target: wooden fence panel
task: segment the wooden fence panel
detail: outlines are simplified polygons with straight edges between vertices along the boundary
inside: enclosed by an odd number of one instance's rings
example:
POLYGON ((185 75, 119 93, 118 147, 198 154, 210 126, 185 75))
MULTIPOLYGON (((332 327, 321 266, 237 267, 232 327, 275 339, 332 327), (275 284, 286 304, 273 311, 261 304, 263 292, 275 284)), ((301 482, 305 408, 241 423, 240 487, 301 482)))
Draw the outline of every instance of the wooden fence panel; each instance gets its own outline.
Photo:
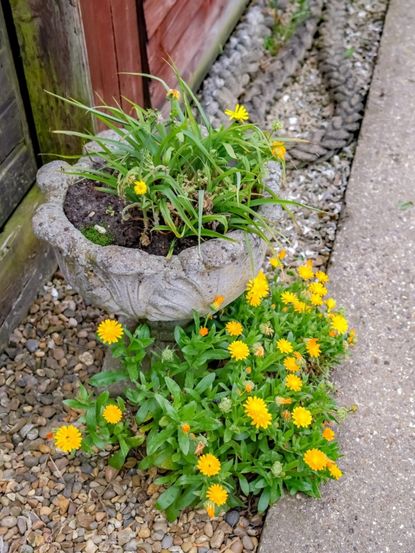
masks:
POLYGON ((27 129, 26 120, 15 73, 2 10, 0 5, 0 230, 34 181, 36 170, 36 163, 27 129))

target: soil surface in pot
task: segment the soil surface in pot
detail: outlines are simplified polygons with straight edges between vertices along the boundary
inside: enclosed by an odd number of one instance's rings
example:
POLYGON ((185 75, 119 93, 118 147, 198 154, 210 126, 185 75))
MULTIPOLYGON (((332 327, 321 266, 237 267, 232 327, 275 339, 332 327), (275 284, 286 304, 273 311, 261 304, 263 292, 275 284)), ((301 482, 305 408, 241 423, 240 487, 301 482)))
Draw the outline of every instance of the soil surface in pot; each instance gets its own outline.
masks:
MULTIPOLYGON (((163 256, 167 255, 174 237, 172 233, 153 232, 148 234, 149 244, 143 244, 140 240, 144 229, 140 211, 131 211, 131 218, 127 220, 122 220, 122 211, 126 205, 122 199, 116 196, 97 190, 94 181, 85 180, 69 186, 64 203, 64 212, 71 223, 82 232, 88 229, 92 229, 97 225, 104 228, 107 232, 105 236, 111 239, 111 244, 125 247, 141 249, 151 254, 163 256)), ((177 254, 187 248, 197 245, 197 237, 190 237, 177 240, 175 244, 173 253, 177 254)))

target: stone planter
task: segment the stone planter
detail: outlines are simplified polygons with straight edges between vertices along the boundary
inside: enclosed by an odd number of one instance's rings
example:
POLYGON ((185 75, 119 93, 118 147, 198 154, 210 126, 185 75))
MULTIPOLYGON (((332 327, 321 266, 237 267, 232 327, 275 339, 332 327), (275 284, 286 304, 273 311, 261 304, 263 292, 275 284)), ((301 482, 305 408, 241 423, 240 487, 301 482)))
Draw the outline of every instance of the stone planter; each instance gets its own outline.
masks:
MULTIPOLYGON (((68 187, 80 178, 66 173, 72 167, 64 161, 54 161, 42 167, 38 172, 37 183, 46 196, 47 201, 38 208, 33 218, 33 228, 37 237, 49 243, 54 249, 60 268, 68 282, 88 301, 133 323, 142 320, 177 323, 191 320, 193 309, 202 314, 208 313, 212 302, 217 295, 225 296, 223 305, 230 303, 244 291, 247 281, 257 273, 264 260, 266 245, 259 237, 234 230, 228 234, 234 241, 211 239, 198 246, 189 248, 170 258, 152 255, 140 250, 116 246, 100 246, 89 241, 67 218, 62 207, 68 187)), ((279 163, 269 162, 266 184, 278 194, 281 171, 279 163)), ((261 207, 261 213, 274 223, 279 219, 281 207, 273 205, 261 207)), ((81 158, 75 167, 91 167, 94 159, 92 155, 81 158)), ((91 143, 86 150, 93 153, 95 143, 91 143)))

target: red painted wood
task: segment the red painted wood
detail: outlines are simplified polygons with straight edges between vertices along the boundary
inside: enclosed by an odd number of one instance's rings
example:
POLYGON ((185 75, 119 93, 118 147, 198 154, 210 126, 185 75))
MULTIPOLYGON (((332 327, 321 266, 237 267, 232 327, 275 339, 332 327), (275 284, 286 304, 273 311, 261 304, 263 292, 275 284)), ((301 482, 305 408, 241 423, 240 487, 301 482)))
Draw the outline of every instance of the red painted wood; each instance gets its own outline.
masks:
POLYGON ((166 16, 171 9, 177 2, 177 0, 145 0, 144 6, 145 12, 147 34, 147 38, 150 39, 159 27, 166 16))
POLYGON ((109 104, 122 103, 125 107, 127 104, 121 98, 125 96, 141 104, 143 103, 143 86, 140 78, 120 74, 120 72, 141 72, 141 61, 135 0, 80 0, 83 25, 90 69, 92 88, 95 94, 95 99, 98 103, 102 100, 109 104))
MULTIPOLYGON (((188 80, 196 69, 209 40, 214 39, 217 26, 219 26, 222 13, 226 7, 227 0, 202 0, 201 4, 198 0, 187 0, 189 5, 183 8, 179 16, 187 22, 185 30, 177 36, 177 41, 165 37, 158 43, 150 41, 148 45, 148 52, 150 68, 153 73, 162 78, 171 86, 175 86, 175 78, 170 68, 163 60, 170 56, 176 65, 184 79, 188 80), (170 49, 166 49, 163 45, 169 45, 170 49), (199 9, 192 9, 192 4, 199 9)), ((159 107, 164 103, 165 93, 162 87, 157 83, 153 82, 150 86, 152 106, 159 107)), ((174 32, 174 26, 168 25, 165 32, 170 33, 174 32)))

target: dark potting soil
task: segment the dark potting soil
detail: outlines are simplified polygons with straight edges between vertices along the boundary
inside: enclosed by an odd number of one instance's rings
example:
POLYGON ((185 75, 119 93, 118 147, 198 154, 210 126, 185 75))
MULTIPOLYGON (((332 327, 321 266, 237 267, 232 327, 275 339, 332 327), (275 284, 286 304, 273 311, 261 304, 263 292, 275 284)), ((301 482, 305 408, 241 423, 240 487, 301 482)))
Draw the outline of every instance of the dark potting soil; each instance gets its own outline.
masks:
MULTIPOLYGON (((137 248, 155 255, 166 256, 169 251, 171 242, 175 238, 172 233, 153 232, 148 235, 150 241, 149 245, 144 245, 139 241, 144 229, 139 210, 131 211, 132 217, 128 220, 122 220, 122 211, 126 205, 122 198, 97 190, 95 181, 84 180, 69 186, 64 203, 64 211, 68 219, 77 229, 81 231, 98 225, 105 228, 112 244, 130 248, 137 248)), ((177 240, 174 249, 175 254, 189 247, 197 245, 197 236, 177 240)))

